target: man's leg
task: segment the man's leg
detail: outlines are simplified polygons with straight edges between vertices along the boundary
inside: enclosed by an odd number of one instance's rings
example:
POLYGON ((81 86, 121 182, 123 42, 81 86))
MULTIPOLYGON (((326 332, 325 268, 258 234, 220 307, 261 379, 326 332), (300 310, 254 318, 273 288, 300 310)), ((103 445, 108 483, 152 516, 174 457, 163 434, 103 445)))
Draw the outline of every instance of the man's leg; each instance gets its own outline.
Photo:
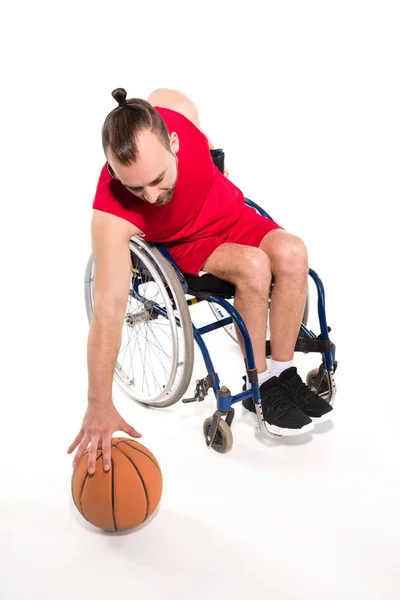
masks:
MULTIPOLYGON (((223 245, 216 249, 203 266, 203 270, 215 276, 225 280, 236 286, 234 305, 244 320, 251 339, 258 373, 262 373, 267 370, 265 346, 268 309, 269 292, 271 281, 271 273, 268 256, 258 248, 228 243, 223 245)), ((239 335, 240 344, 244 355, 243 343, 239 335)))
MULTIPOLYGON (((261 400, 264 420, 267 428, 271 433, 287 436, 298 435, 312 430, 314 426, 311 419, 304 414, 298 407, 289 400, 283 392, 278 378, 265 373, 267 369, 266 360, 266 333, 271 272, 269 260, 265 252, 258 248, 234 244, 224 244, 216 249, 201 269, 232 283, 236 286, 235 301, 235 306, 241 315, 249 332, 255 357, 257 372, 269 377, 264 380, 259 376, 261 400)), ((254 401, 249 397, 242 402, 245 408, 255 413, 254 401)))
POLYGON ((281 229, 269 232, 261 242, 260 247, 269 258, 272 273, 274 277, 274 286, 271 299, 270 316, 270 323, 271 355, 272 360, 281 362, 292 361, 295 346, 303 316, 307 296, 308 266, 308 254, 304 243, 297 237, 281 229))
POLYGON ((271 374, 279 377, 282 391, 293 403, 315 422, 321 422, 330 419, 332 409, 331 405, 309 389, 302 381, 291 361, 293 360, 295 344, 298 336, 307 297, 308 263, 307 249, 302 241, 298 237, 281 230, 274 230, 267 234, 262 241, 260 247, 269 258, 272 273, 274 277, 274 287, 271 300, 270 315, 271 358, 270 365, 271 374))

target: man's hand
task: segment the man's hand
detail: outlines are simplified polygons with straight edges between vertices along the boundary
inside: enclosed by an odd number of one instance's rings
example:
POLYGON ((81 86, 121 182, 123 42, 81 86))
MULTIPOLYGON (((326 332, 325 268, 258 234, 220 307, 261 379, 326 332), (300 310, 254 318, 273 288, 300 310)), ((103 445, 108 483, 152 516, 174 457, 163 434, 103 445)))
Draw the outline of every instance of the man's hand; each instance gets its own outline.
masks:
POLYGON ((83 419, 82 428, 66 452, 71 454, 79 444, 73 463, 74 470, 78 466, 83 454, 90 442, 88 457, 88 470, 89 474, 94 474, 96 467, 96 455, 99 445, 101 445, 103 454, 103 467, 106 472, 110 469, 111 459, 111 440, 112 436, 115 431, 123 431, 132 437, 137 438, 142 436, 122 418, 112 403, 105 405, 90 404, 83 419))

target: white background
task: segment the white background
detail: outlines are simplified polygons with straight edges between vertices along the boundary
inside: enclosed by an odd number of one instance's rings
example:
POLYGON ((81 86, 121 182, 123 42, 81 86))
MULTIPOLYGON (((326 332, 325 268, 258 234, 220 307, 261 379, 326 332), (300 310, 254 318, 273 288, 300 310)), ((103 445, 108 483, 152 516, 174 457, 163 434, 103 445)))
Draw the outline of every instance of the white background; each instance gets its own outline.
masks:
MULTIPOLYGON (((105 598, 117 593, 149 599, 209 598, 215 600, 261 594, 273 599, 332 598, 395 599, 400 593, 398 562, 400 554, 399 485, 398 295, 399 107, 399 18, 397 2, 345 1, 217 2, 70 2, 16 2, 2 11, 1 60, 1 250, 2 462, 0 484, 0 597, 4 600, 105 598), (203 404, 151 411, 134 404, 116 388, 115 403, 126 419, 143 433, 142 442, 154 452, 163 468, 164 494, 157 516, 141 531, 115 536, 102 534, 83 521, 70 503, 71 458, 65 451, 79 429, 86 403, 86 342, 88 330, 83 298, 83 275, 90 248, 91 203, 104 158, 101 146, 101 125, 115 105, 110 92, 121 85, 130 96, 145 97, 156 87, 180 88, 197 104, 205 130, 216 146, 224 147, 230 178, 286 228, 306 240, 312 267, 319 273, 326 287, 328 319, 339 362, 334 423, 300 443, 264 443, 239 408, 234 425, 234 448, 224 457, 206 449, 202 433, 202 421, 213 413, 215 402, 211 394, 203 404)), ((241 386, 242 362, 228 337, 210 336, 208 342, 223 383, 237 393, 241 386)), ((318 365, 316 356, 299 357, 301 374, 318 365)), ((206 373, 198 355, 194 377, 206 373)))

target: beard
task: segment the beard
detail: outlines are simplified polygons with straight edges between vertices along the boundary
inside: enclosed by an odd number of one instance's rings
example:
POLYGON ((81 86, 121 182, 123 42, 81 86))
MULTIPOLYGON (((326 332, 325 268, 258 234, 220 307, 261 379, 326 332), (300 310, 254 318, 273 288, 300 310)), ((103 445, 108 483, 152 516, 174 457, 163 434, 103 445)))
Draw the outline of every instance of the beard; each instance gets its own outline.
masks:
POLYGON ((173 196, 176 187, 178 176, 178 159, 176 155, 172 152, 170 153, 174 155, 176 167, 176 178, 174 184, 169 188, 163 191, 163 193, 162 193, 154 204, 154 206, 163 206, 169 203, 173 196))
POLYGON ((176 182, 172 187, 166 190, 162 193, 154 204, 154 206, 163 206, 169 203, 174 193, 176 185, 176 182))

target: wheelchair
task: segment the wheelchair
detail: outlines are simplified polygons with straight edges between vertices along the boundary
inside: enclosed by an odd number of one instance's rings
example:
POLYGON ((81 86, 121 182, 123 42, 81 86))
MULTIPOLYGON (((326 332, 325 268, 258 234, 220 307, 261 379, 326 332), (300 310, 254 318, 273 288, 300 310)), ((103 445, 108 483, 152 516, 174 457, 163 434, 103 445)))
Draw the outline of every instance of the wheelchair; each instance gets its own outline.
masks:
MULTIPOLYGON (((259 386, 252 345, 245 323, 233 305, 235 287, 229 283, 207 273, 199 277, 182 273, 166 248, 161 244, 149 243, 135 235, 130 241, 132 272, 121 345, 114 370, 114 380, 133 400, 144 405, 161 408, 170 406, 181 400, 185 403, 201 402, 212 388, 216 401, 216 412, 204 421, 203 432, 207 446, 219 453, 230 452, 233 443, 232 426, 235 404, 251 396, 254 401, 258 426, 263 434, 270 438, 280 438, 268 431, 263 420, 259 386), (227 386, 221 385, 209 351, 203 339, 206 334, 222 327, 232 340, 238 344, 237 330, 242 338, 245 351, 245 367, 251 388, 233 395, 227 386), (193 397, 184 397, 192 378, 195 342, 200 349, 207 373, 205 377, 197 380, 193 397), (201 302, 209 303, 211 323, 197 328, 192 321, 190 307, 201 302)), ((307 373, 306 384, 333 405, 336 393, 334 376, 337 366, 335 345, 330 340, 325 308, 325 291, 321 280, 315 271, 310 268, 309 275, 317 288, 320 331, 318 336, 307 328, 309 304, 309 293, 294 352, 309 353, 313 352, 321 354, 320 366, 307 373)), ((90 324, 93 316, 94 304, 95 270, 91 255, 86 265, 85 280, 85 300, 87 316, 90 324)), ((244 201, 266 218, 271 218, 268 213, 247 197, 244 201)), ((266 339, 266 358, 271 356, 270 340, 266 339)), ((270 291, 270 300, 273 293, 273 282, 270 291)))

